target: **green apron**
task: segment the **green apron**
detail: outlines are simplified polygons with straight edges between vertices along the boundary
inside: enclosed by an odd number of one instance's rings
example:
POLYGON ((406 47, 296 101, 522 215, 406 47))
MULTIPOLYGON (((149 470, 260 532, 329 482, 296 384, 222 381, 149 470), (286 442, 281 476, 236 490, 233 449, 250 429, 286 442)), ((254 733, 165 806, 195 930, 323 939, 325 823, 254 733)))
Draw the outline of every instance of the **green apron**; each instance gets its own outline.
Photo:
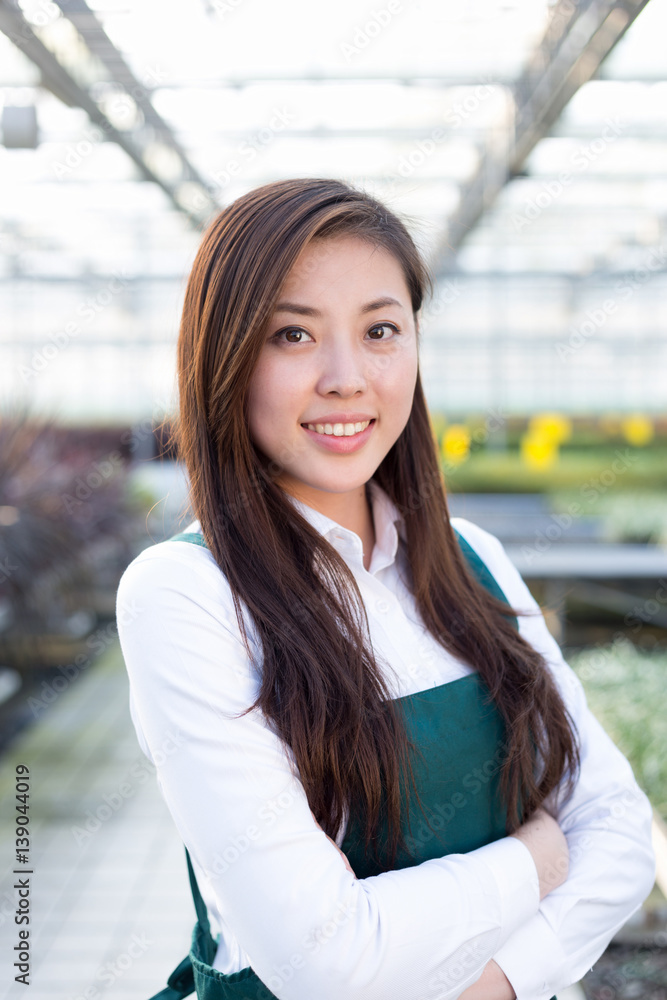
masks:
MULTIPOLYGON (((506 836, 506 810, 500 796, 499 777, 504 747, 504 723, 477 672, 395 700, 402 708, 407 732, 421 752, 411 759, 415 781, 424 812, 419 811, 411 790, 409 820, 402 827, 407 850, 400 851, 392 867, 398 870, 452 853, 466 853, 506 836)), ((192 935, 190 951, 168 978, 168 986, 150 1000, 180 1000, 195 991, 200 1000, 277 1000, 250 967, 227 974, 212 968, 218 944, 211 935, 206 906, 199 891, 187 847, 186 860, 197 919, 192 935)), ((377 856, 369 859, 363 845, 363 815, 352 807, 341 848, 357 877, 364 878, 389 870, 382 860, 388 839, 386 822, 379 827, 377 856)), ((488 591, 507 604, 506 597, 483 561, 462 536, 454 529, 461 549, 473 573, 488 591)), ((180 533, 169 539, 187 541, 207 547, 202 534, 180 533)), ((516 616, 506 616, 518 628, 516 616)))

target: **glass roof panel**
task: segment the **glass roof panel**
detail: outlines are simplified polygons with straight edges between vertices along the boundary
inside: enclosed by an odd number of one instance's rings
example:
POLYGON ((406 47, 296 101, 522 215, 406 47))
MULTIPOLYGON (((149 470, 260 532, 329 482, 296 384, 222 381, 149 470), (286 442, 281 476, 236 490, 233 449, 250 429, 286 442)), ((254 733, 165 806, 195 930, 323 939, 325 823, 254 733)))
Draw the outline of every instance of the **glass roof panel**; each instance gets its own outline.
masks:
MULTIPOLYGON (((161 0, 95 0, 89 4, 107 36, 86 41, 54 2, 22 0, 20 6, 38 38, 114 123, 128 150, 91 122, 85 110, 67 104, 40 83, 40 69, 4 35, 0 33, 0 101, 4 108, 37 108, 37 148, 14 148, 3 131, 0 149, 0 354, 14 372, 31 358, 50 330, 106 286, 116 271, 132 278, 90 329, 100 333, 100 356, 83 336, 67 350, 72 366, 102 371, 120 387, 130 342, 136 345, 135 407, 149 406, 146 337, 154 344, 157 378, 167 380, 184 281, 202 233, 174 203, 194 204, 204 188, 219 208, 253 187, 280 177, 334 175, 365 187, 407 217, 439 277, 435 300, 424 321, 428 395, 436 406, 485 399, 484 393, 448 374, 464 349, 454 337, 505 343, 506 401, 518 407, 541 402, 543 387, 534 365, 546 363, 565 402, 579 405, 584 393, 564 388, 569 372, 590 373, 629 332, 647 325, 658 334, 664 319, 662 273, 657 271, 622 304, 617 284, 660 259, 667 215, 667 4, 650 0, 591 80, 583 84, 513 172, 509 163, 515 137, 514 88, 552 21, 578 5, 537 0, 388 0, 364 9, 353 0, 326 5, 298 0, 194 0, 186 6, 161 0), (619 315, 570 369, 557 373, 552 363, 557 339, 603 296, 619 299, 619 315), (509 377, 516 344, 534 347, 509 377), (147 169, 163 179, 165 189, 143 177, 147 169), (534 374, 524 385, 521 373, 532 364, 534 374)), ((621 396, 657 407, 664 381, 656 372, 631 379, 621 396)), ((105 415, 114 398, 81 387, 74 406, 105 415)), ((56 399, 54 363, 39 376, 40 399, 56 399)), ((608 394, 621 391, 612 377, 608 394)), ((474 347, 466 364, 477 365, 474 347)))

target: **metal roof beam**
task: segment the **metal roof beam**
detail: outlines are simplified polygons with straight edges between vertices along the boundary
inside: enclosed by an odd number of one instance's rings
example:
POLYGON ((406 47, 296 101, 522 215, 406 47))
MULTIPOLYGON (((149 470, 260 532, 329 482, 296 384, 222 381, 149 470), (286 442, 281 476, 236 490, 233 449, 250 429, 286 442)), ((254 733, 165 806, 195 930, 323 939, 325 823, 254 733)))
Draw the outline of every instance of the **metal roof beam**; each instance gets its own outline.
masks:
POLYGON ((433 268, 438 276, 452 271, 457 248, 511 177, 519 172, 532 149, 548 133, 569 101, 582 85, 594 77, 603 61, 646 5, 648 0, 560 0, 555 4, 546 32, 514 86, 514 128, 508 127, 505 142, 500 141, 496 129, 480 152, 480 163, 474 175, 462 188, 458 209, 445 221, 446 232, 433 257, 433 268))
MULTIPOLYGON (((306 85, 360 85, 377 84, 409 87, 446 89, 462 87, 473 88, 482 84, 492 83, 512 87, 517 80, 513 77, 499 75, 479 77, 426 74, 399 74, 395 75, 377 74, 304 73, 300 75, 274 74, 254 74, 250 76, 235 76, 171 81, 163 86, 157 85, 154 89, 179 90, 198 90, 243 89, 247 87, 267 84, 306 85)), ((595 78, 604 82, 661 83, 665 80, 664 70, 647 68, 640 71, 630 70, 614 70, 612 76, 601 66, 595 78)))
POLYGON ((93 97, 92 88, 79 83, 48 48, 33 29, 15 0, 0 0, 0 29, 40 70, 44 86, 68 106, 79 107, 87 113, 91 121, 101 129, 105 138, 118 144, 136 164, 145 179, 157 184, 167 195, 177 209, 185 213, 196 228, 203 226, 219 208, 209 192, 208 186, 192 166, 167 125, 152 107, 147 92, 127 67, 121 71, 122 58, 104 32, 84 0, 59 0, 64 8, 71 8, 74 17, 87 22, 92 47, 88 51, 103 62, 110 73, 115 65, 123 80, 113 82, 121 83, 140 109, 144 118, 144 124, 122 130, 115 127, 93 97), (181 175, 176 181, 148 159, 149 145, 157 139, 179 156, 181 164, 181 175), (92 20, 98 24, 99 31, 93 28, 92 20))

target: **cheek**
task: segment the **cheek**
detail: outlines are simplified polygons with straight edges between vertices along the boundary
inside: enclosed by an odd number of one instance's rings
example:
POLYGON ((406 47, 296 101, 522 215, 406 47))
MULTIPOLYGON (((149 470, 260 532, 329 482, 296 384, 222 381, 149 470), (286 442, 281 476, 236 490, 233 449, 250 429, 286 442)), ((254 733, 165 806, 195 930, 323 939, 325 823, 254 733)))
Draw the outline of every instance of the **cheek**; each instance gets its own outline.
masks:
POLYGON ((295 421, 300 411, 301 388, 294 371, 277 363, 258 365, 251 380, 248 393, 248 414, 251 433, 261 434, 262 436, 271 435, 271 430, 295 421))
POLYGON ((247 400, 248 425, 250 435, 254 442, 261 445, 264 441, 265 429, 271 422, 267 420, 267 414, 271 412, 273 404, 272 399, 272 382, 267 376, 266 370, 258 366, 255 371, 249 385, 247 400))
POLYGON ((401 410, 411 409, 418 372, 418 359, 416 354, 410 353, 409 355, 403 354, 393 359, 380 374, 376 383, 382 395, 396 407, 401 410))

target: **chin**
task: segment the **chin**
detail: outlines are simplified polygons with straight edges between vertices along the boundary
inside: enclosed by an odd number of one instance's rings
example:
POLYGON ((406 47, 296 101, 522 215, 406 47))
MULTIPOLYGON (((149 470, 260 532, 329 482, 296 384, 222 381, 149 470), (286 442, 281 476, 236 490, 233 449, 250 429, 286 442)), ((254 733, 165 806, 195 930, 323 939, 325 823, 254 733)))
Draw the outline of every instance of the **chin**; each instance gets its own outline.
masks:
POLYGON ((329 483, 321 486, 315 487, 325 492, 340 494, 348 493, 362 488, 371 477, 372 473, 367 475, 348 480, 343 480, 339 477, 337 477, 329 483))
POLYGON ((334 473, 330 475, 315 478, 311 477, 297 480, 293 480, 296 484, 306 488, 323 492, 340 494, 347 493, 363 486, 373 473, 369 471, 368 475, 364 474, 346 477, 341 476, 334 473))

